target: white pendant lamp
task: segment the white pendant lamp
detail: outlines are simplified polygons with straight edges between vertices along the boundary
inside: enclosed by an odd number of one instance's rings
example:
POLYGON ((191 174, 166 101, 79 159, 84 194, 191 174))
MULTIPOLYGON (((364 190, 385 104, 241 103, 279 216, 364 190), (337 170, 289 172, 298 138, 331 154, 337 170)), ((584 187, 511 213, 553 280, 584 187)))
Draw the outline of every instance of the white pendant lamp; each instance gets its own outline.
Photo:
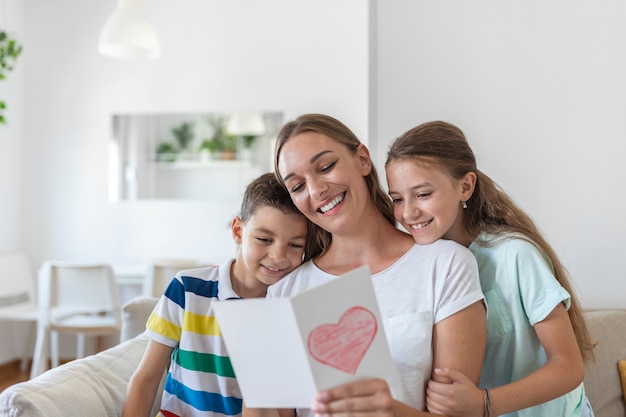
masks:
POLYGON ((227 123, 226 129, 229 134, 247 136, 245 135, 256 136, 264 134, 266 130, 263 114, 256 112, 235 112, 230 117, 227 123))
POLYGON ((100 34, 98 48, 99 52, 104 55, 109 57, 122 59, 139 58, 144 58, 151 59, 159 57, 160 53, 160 45, 158 37, 153 27, 145 18, 142 13, 140 0, 118 0, 117 6, 105 23, 100 34))

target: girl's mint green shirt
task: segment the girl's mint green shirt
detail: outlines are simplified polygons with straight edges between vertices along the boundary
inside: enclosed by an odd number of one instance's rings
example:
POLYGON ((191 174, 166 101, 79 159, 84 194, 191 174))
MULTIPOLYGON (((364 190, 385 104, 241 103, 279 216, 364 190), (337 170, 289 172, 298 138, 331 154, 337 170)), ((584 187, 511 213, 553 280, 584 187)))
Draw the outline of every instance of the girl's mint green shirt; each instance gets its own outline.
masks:
MULTIPOLYGON (((547 317, 558 304, 563 303, 569 310, 570 304, 570 295, 559 283, 556 279, 550 262, 536 246, 514 234, 498 236, 482 234, 469 248, 474 254, 478 262, 480 282, 486 299, 488 329, 486 353, 480 383, 481 388, 491 388, 507 384, 526 376, 547 362, 546 354, 533 326, 547 317), (478 245, 480 240, 488 242, 488 245, 478 245)), ((502 416, 511 417, 561 417, 580 416, 585 398, 584 387, 582 383, 576 389, 560 397, 546 403, 502 416)))

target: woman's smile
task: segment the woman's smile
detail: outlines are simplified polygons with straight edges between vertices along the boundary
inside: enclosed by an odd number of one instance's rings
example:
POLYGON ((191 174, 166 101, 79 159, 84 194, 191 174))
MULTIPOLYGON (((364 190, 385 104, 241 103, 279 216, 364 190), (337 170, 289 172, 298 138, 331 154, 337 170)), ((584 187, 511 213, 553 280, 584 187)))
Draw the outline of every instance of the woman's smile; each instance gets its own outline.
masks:
POLYGON ((326 214, 336 207, 339 204, 344 200, 346 193, 344 192, 339 195, 335 197, 328 203, 319 208, 317 210, 323 214, 326 214))

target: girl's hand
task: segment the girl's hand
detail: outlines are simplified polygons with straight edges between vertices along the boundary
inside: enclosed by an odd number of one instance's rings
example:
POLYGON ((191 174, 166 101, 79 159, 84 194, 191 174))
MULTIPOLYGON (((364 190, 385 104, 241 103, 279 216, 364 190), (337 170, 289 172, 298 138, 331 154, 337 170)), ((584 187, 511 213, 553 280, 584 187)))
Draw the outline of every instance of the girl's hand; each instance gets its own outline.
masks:
POLYGON ((359 415, 370 417, 394 417, 394 402, 388 385, 386 381, 382 379, 366 379, 357 382, 345 384, 331 389, 320 391, 316 396, 315 401, 312 407, 313 412, 319 417, 352 417, 359 415))
POLYGON ((426 403, 428 411, 432 413, 441 414, 451 417, 482 417, 484 409, 483 397, 484 395, 483 391, 461 372, 451 369, 434 369, 434 377, 440 380, 452 381, 448 383, 437 382, 431 379, 428 383, 426 403))

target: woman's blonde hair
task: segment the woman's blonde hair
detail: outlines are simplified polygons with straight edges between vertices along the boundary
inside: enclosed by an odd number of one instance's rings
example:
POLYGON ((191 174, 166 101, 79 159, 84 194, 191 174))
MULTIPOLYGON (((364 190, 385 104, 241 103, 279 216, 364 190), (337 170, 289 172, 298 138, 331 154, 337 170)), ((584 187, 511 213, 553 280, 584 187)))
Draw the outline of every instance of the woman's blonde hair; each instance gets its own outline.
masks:
MULTIPOLYGON (((286 123, 280 131, 277 137, 274 154, 274 166, 275 174, 280 182, 284 184, 278 168, 278 162, 283 145, 291 138, 305 132, 314 132, 322 134, 343 145, 354 155, 361 142, 351 130, 341 122, 333 117, 321 114, 304 114, 293 120, 286 123)), ((364 179, 371 197, 375 205, 387 220, 395 226, 395 221, 391 201, 380 185, 378 175, 373 164, 370 173, 364 179)), ((322 248, 321 254, 325 253, 328 249, 332 240, 332 235, 311 222, 312 227, 309 236, 315 246, 322 248)))
MULTIPOLYGON (((593 349, 595 345, 591 338, 578 301, 574 294, 566 269, 554 251, 531 218, 489 177, 477 168, 475 157, 463 133, 458 127, 444 121, 434 121, 422 124, 409 130, 395 140, 389 150, 385 167, 397 160, 412 160, 429 164, 434 164, 446 171, 455 179, 462 179, 468 172, 473 172, 477 175, 474 193, 467 202, 467 208, 463 210, 463 224, 469 236, 476 237, 481 231, 498 236, 510 233, 516 233, 534 245, 546 256, 554 271, 554 275, 561 285, 571 295, 571 304, 568 312, 580 351, 585 361, 594 359, 593 349)), ((477 241, 484 246, 487 242, 477 241)))

